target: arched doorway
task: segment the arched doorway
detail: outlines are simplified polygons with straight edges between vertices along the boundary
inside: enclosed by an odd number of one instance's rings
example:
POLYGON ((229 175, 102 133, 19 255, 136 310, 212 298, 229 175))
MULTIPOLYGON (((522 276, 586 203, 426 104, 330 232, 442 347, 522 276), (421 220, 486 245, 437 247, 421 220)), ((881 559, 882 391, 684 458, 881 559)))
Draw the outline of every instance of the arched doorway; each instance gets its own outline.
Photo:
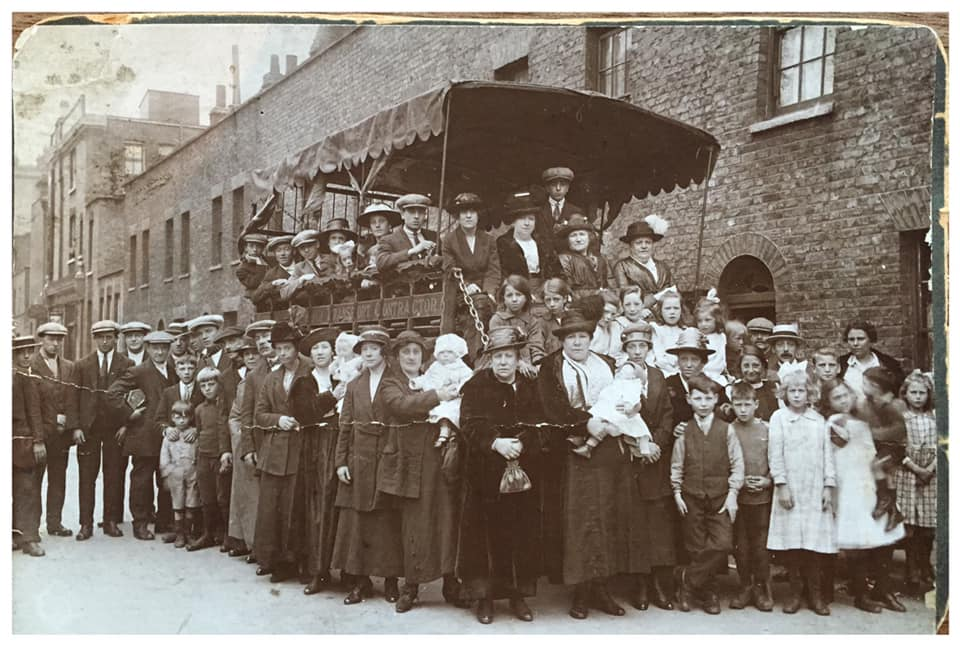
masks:
POLYGON ((718 294, 729 310, 730 318, 746 322, 755 317, 763 317, 776 322, 776 310, 775 287, 772 274, 764 262, 752 255, 741 255, 731 260, 723 269, 717 287, 718 294))

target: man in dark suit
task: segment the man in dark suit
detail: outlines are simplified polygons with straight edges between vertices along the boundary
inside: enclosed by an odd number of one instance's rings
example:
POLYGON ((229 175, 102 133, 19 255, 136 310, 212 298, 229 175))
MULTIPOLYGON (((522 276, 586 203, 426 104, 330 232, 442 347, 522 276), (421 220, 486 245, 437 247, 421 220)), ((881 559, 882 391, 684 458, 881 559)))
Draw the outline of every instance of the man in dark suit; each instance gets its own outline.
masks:
POLYGON ((130 368, 108 388, 107 402, 126 419, 125 424, 118 433, 123 453, 134 458, 130 479, 130 509, 133 516, 133 531, 136 538, 142 540, 152 540, 154 535, 147 526, 154 512, 154 482, 158 488, 155 530, 159 533, 169 532, 173 524, 172 505, 169 492, 163 488, 159 472, 159 459, 162 436, 154 424, 156 409, 161 400, 162 390, 176 382, 174 369, 168 362, 169 349, 173 341, 172 335, 162 331, 152 332, 145 337, 145 345, 149 359, 137 366, 130 368), (134 407, 127 397, 136 389, 143 393, 143 401, 134 407))
POLYGON ((273 252, 278 264, 267 269, 259 285, 254 289, 247 292, 249 298, 256 305, 264 305, 273 300, 280 301, 280 289, 291 277, 294 265, 294 253, 292 245, 293 236, 288 234, 270 237, 265 248, 267 253, 273 252))
MULTIPOLYGON (((701 332, 695 328, 686 328, 680 335, 676 345, 666 351, 677 356, 679 373, 667 378, 666 385, 670 397, 674 420, 679 426, 693 418, 693 411, 686 399, 689 389, 687 383, 690 378, 702 374, 708 357, 715 352, 707 347, 705 338, 701 332)), ((732 408, 722 386, 718 393, 717 415, 726 422, 732 422, 734 418, 732 408)))
POLYGON ((47 453, 46 471, 48 475, 46 498, 46 526, 48 535, 64 537, 72 536, 73 532, 62 525, 62 510, 65 498, 66 474, 70 448, 73 443, 72 435, 66 431, 66 404, 69 394, 68 385, 72 377, 74 363, 60 356, 63 341, 68 332, 66 327, 56 322, 48 322, 38 326, 36 334, 41 346, 31 360, 31 373, 41 378, 36 382, 41 404, 41 416, 47 453))
POLYGON ((41 406, 36 384, 37 378, 30 374, 30 361, 37 344, 31 335, 13 338, 12 406, 12 422, 11 429, 13 453, 12 460, 12 513, 13 547, 31 556, 42 557, 46 553, 40 546, 39 528, 41 512, 41 485, 46 452, 40 410, 41 406))
POLYGON ((79 506, 80 528, 75 539, 82 541, 92 537, 96 481, 103 463, 103 532, 109 536, 118 537, 124 535, 118 526, 122 516, 127 460, 122 454, 115 434, 122 421, 107 404, 106 392, 110 385, 134 364, 115 350, 120 327, 114 321, 104 320, 93 324, 91 331, 97 349, 81 359, 74 366, 74 386, 67 401, 66 427, 72 430, 73 441, 77 444, 77 456, 79 471, 79 506))
POLYGON ((543 185, 549 196, 548 200, 543 206, 537 220, 537 230, 547 235, 568 224, 571 217, 576 214, 585 215, 580 207, 570 203, 566 198, 567 194, 574 179, 574 173, 570 168, 562 167, 553 167, 545 170, 542 174, 543 185))
POLYGON ((237 391, 237 387, 241 379, 238 369, 242 366, 242 358, 238 356, 237 348, 241 347, 244 343, 244 330, 237 327, 230 326, 222 329, 215 337, 215 343, 223 348, 216 368, 221 372, 222 393, 225 398, 225 407, 229 410, 233 403, 237 391))
POLYGON ((441 321, 441 333, 456 332, 466 340, 470 358, 475 360, 481 348, 481 342, 458 281, 453 272, 454 267, 461 269, 464 283, 482 323, 486 326, 494 310, 495 298, 500 282, 500 267, 495 238, 479 228, 480 214, 483 204, 479 197, 472 193, 462 193, 456 197, 450 210, 458 217, 458 226, 443 238, 443 268, 445 277, 443 315, 441 321))
MULTIPOLYGON (((430 253, 436 246, 436 234, 421 228, 427 222, 427 212, 431 202, 428 197, 417 194, 407 194, 397 200, 396 205, 401 211, 403 225, 379 240, 379 250, 376 257, 377 271, 382 274, 395 269, 403 262, 430 257, 430 253)), ((437 260, 432 262, 440 262, 440 259, 433 256, 437 260)))
POLYGON ((229 360, 222 348, 216 341, 224 322, 223 316, 215 314, 205 314, 188 321, 187 325, 195 347, 198 348, 198 371, 206 366, 221 370, 228 365, 229 360))

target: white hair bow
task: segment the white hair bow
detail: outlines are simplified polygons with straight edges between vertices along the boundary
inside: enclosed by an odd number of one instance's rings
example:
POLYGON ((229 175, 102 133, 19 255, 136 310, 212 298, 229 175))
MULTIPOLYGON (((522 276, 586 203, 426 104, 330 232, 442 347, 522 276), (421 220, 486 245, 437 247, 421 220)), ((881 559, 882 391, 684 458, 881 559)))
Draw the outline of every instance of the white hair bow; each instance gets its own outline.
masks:
POLYGON ((338 255, 348 255, 352 254, 356 245, 353 240, 348 240, 334 246, 332 249, 333 252, 338 255))
POLYGON ((720 299, 718 295, 715 287, 711 287, 704 298, 706 300, 715 304, 720 304, 720 299))
POLYGON ((807 361, 803 361, 799 362, 781 364, 778 369, 778 376, 782 382, 785 376, 789 375, 796 372, 800 372, 806 375, 807 371, 807 361))
POLYGON ((654 299, 658 302, 660 302, 669 295, 680 295, 675 284, 671 286, 667 287, 662 290, 654 295, 654 299))

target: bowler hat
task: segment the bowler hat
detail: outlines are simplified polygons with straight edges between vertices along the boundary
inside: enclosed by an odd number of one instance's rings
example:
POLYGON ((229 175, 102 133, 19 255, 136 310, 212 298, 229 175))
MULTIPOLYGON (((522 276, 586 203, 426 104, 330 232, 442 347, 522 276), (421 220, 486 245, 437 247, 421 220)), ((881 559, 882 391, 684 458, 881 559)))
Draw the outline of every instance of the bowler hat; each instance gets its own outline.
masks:
POLYGON ((13 351, 28 349, 32 349, 40 345, 39 344, 34 337, 29 335, 25 336, 14 337, 12 341, 12 347, 13 351))
POLYGON ((309 355, 316 344, 325 341, 330 344, 331 349, 335 348, 336 339, 338 332, 335 328, 326 327, 322 327, 313 330, 303 337, 298 344, 298 348, 301 353, 305 355, 309 355))
POLYGON ((354 354, 360 354, 361 347, 363 343, 368 342, 376 343, 384 347, 390 343, 390 336, 386 329, 380 326, 373 326, 363 330, 359 333, 357 342, 354 344, 353 349, 354 354))
POLYGON ((298 330, 285 321, 282 321, 275 324, 271 330, 271 343, 275 345, 281 342, 289 342, 297 345, 302 337, 298 330))
POLYGON ((272 237, 268 241, 265 248, 267 252, 273 251, 277 247, 283 244, 291 245, 294 236, 289 234, 285 234, 272 237))
POLYGON ((68 332, 67 328, 61 324, 56 322, 51 321, 41 324, 36 331, 36 336, 38 337, 46 335, 49 336, 66 336, 68 332))
POLYGON ((622 348, 631 342, 644 342, 651 346, 652 342, 653 329, 650 324, 644 321, 638 321, 623 330, 620 337, 622 348))
POLYGON ((419 209, 426 210, 432 203, 429 197, 420 194, 411 193, 402 196, 396 200, 395 205, 399 210, 410 209, 419 209))
POLYGON ((778 340, 791 340, 802 344, 803 340, 799 333, 798 325, 794 323, 789 324, 778 324, 773 326, 772 332, 767 338, 768 343, 772 343, 778 340))
POLYGON ((369 227, 370 219, 375 215, 379 215, 385 217, 391 227, 399 226, 402 222, 401 214, 398 210, 384 203, 374 203, 367 206, 357 219, 358 227, 369 227))
POLYGON ((145 336, 144 341, 145 344, 155 344, 159 345, 166 344, 172 344, 176 340, 174 336, 165 331, 152 331, 145 336))
POLYGON ((95 322, 91 327, 91 334, 95 335, 103 333, 112 333, 116 334, 119 333, 120 329, 119 325, 113 321, 108 319, 95 322))
POLYGON ((691 352, 699 355, 706 361, 707 357, 715 352, 707 346, 707 338, 696 328, 686 328, 681 331, 675 346, 666 350, 667 353, 678 355, 684 352, 691 352))
POLYGON ((398 336, 392 341, 392 351, 396 353, 405 346, 411 343, 418 344, 425 355, 427 352, 427 347, 426 340, 419 333, 414 330, 404 330, 398 334, 398 336))
POLYGON ((564 180, 569 183, 572 182, 575 176, 573 171, 569 168, 565 167, 552 167, 543 171, 542 176, 542 181, 546 184, 556 180, 564 180))
POLYGON ((519 349, 527 344, 526 336, 520 329, 509 326, 492 328, 488 334, 488 340, 481 353, 488 354, 500 350, 514 348, 519 349))
POLYGON ((595 332, 597 322, 593 320, 586 318, 583 313, 575 309, 570 309, 563 315, 559 326, 553 330, 553 334, 561 340, 570 334, 577 332, 585 332, 591 335, 595 332))
POLYGON ((349 240, 356 242, 358 238, 356 233, 350 229, 347 220, 343 218, 333 218, 324 225, 322 231, 317 235, 317 239, 321 246, 322 250, 327 251, 329 236, 333 233, 338 232, 342 234, 349 240))

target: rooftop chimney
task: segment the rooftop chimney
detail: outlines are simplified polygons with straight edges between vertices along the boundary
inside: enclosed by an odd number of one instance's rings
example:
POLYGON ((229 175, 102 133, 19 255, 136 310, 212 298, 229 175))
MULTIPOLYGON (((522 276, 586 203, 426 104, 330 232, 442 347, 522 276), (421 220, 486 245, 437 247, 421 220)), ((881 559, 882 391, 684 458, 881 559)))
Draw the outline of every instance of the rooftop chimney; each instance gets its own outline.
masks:
POLYGON ((216 85, 216 105, 210 110, 209 117, 209 121, 211 126, 217 123, 229 114, 230 110, 226 106, 226 85, 216 85))
POLYGON ((234 44, 232 47, 232 64, 230 69, 231 73, 231 84, 232 92, 231 105, 236 106, 240 105, 241 101, 239 83, 239 50, 238 45, 234 44))
POLYGON ((283 78, 283 76, 280 71, 279 55, 273 54, 270 59, 270 71, 263 76, 263 80, 261 90, 265 89, 279 80, 283 78))
POLYGON ((285 58, 285 70, 284 74, 287 75, 291 74, 297 67, 297 56, 288 54, 285 58))

